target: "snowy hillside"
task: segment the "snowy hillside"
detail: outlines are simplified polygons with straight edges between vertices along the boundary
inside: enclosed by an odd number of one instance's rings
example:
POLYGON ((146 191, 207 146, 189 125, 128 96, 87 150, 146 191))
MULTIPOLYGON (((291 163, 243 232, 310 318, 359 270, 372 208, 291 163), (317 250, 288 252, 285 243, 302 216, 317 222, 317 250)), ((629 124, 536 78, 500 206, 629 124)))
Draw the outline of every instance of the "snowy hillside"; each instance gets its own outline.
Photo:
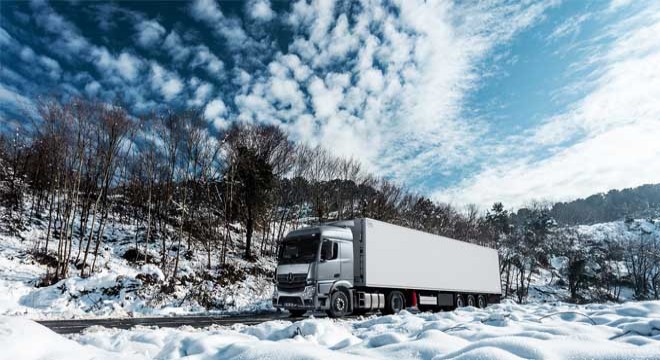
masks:
POLYGON ((660 301, 611 305, 570 306, 565 304, 517 305, 511 302, 491 306, 483 310, 470 307, 451 312, 414 314, 404 311, 396 315, 353 320, 308 319, 299 322, 273 321, 254 326, 212 327, 200 330, 191 328, 165 329, 139 327, 129 330, 92 328, 79 335, 64 338, 37 324, 21 318, 0 318, 0 345, 6 358, 37 359, 171 359, 186 358, 199 360, 210 359, 378 359, 387 358, 410 359, 519 359, 532 358, 555 359, 656 359, 660 353, 660 301), (41 346, 30 346, 36 339, 41 346))
MULTIPOLYGON (((272 311, 269 298, 272 293, 272 282, 270 272, 274 267, 273 258, 265 257, 253 263, 244 261, 236 254, 230 251, 225 272, 221 268, 205 269, 205 256, 200 252, 188 257, 182 256, 179 270, 181 281, 168 291, 164 291, 163 270, 158 265, 126 260, 126 254, 135 249, 134 236, 136 228, 114 219, 105 229, 105 242, 99 257, 96 271, 91 276, 81 277, 79 270, 74 267, 69 268, 69 276, 49 286, 39 286, 48 271, 46 266, 49 258, 33 252, 39 242, 43 243, 45 229, 41 223, 32 224, 18 236, 0 235, 0 315, 19 315, 34 319, 51 318, 113 317, 206 313, 251 312, 272 311)), ((157 251, 150 247, 149 256, 157 257, 157 251)), ((78 242, 76 237, 73 246, 77 250, 78 242)))
MULTIPOLYGON (((633 274, 628 268, 634 265, 626 256, 638 258, 635 252, 641 249, 647 257, 645 268, 651 276, 657 274, 657 267, 660 254, 660 219, 637 219, 639 220, 620 221, 563 228, 564 233, 574 231, 578 239, 571 246, 575 249, 568 253, 578 253, 585 258, 582 270, 584 285, 578 296, 585 301, 599 301, 606 300, 625 301, 636 299, 632 288, 635 284, 633 274), (602 278, 610 277, 611 288, 602 288, 602 278)), ((550 255, 548 266, 541 267, 532 276, 532 281, 528 298, 533 301, 554 301, 570 299, 570 293, 567 282, 570 262, 566 256, 550 255)), ((651 283, 653 278, 644 280, 651 283)))

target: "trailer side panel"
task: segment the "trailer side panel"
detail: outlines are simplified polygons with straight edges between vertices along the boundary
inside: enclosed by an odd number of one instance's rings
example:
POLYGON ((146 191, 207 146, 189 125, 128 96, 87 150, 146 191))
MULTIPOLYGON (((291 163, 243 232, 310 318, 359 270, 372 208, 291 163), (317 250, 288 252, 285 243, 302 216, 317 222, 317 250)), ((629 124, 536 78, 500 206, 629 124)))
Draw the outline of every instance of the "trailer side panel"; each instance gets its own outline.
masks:
POLYGON ((360 219, 355 225, 362 223, 362 240, 364 244, 364 257, 358 261, 364 262, 364 284, 370 287, 381 288, 422 289, 444 291, 497 294, 501 293, 498 255, 496 250, 444 237, 402 227, 370 219, 360 219))

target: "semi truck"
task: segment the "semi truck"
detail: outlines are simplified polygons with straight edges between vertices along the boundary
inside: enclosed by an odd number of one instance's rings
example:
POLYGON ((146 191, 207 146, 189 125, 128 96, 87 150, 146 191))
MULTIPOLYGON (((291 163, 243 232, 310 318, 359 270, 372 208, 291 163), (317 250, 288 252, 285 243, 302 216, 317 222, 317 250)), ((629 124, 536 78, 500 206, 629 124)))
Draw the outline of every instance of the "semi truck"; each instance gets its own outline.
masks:
POLYGON ((498 252, 494 249, 366 218, 362 218, 307 227, 289 232, 280 244, 272 303, 274 307, 288 310, 292 316, 302 316, 308 311, 323 311, 333 318, 375 311, 391 314, 415 305, 421 310, 445 310, 466 306, 485 307, 490 303, 498 303, 501 295, 498 252))

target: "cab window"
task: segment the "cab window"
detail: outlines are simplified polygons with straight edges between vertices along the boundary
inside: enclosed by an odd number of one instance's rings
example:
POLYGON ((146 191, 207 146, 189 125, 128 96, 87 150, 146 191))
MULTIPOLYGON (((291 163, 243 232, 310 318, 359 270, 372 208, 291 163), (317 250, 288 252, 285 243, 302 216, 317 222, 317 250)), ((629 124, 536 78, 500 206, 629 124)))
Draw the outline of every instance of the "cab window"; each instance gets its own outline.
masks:
POLYGON ((336 242, 329 240, 325 239, 322 244, 321 251, 321 260, 323 261, 334 260, 338 258, 339 252, 339 244, 336 242))

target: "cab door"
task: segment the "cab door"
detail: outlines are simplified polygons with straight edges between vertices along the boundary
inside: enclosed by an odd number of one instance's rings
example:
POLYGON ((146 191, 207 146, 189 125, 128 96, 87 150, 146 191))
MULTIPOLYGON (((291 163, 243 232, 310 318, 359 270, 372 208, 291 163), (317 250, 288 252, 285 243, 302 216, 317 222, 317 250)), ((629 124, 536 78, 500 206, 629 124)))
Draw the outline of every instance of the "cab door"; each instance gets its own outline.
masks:
POLYGON ((320 259, 317 270, 317 277, 319 285, 319 292, 327 295, 331 287, 334 282, 340 279, 341 275, 341 265, 340 246, 339 242, 328 239, 323 239, 321 247, 320 259))

